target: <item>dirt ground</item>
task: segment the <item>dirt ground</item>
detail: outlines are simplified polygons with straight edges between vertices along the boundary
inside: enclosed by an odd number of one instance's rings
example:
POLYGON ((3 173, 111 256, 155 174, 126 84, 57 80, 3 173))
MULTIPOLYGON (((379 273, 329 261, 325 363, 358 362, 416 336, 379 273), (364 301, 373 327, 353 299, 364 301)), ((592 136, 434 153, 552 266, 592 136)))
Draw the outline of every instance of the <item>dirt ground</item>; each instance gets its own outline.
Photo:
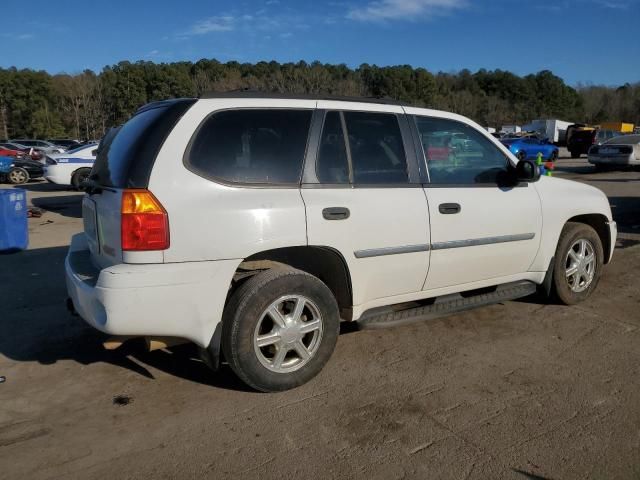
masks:
POLYGON ((529 479, 640 479, 640 189, 640 171, 595 173, 585 160, 560 159, 558 175, 600 187, 609 197, 620 231, 616 253, 592 299, 575 307, 547 305, 535 297, 482 308, 468 313, 394 329, 343 332, 331 361, 317 378, 299 389, 278 394, 261 394, 247 390, 226 367, 215 375, 197 360, 190 345, 147 354, 135 343, 112 353, 101 349, 102 336, 66 312, 63 261, 70 235, 82 229, 78 194, 41 183, 26 184, 31 202, 47 211, 42 218, 30 220, 30 250, 0 257, 0 374, 7 378, 0 386, 0 479, 195 478, 355 478, 378 479, 421 478, 489 479, 498 478, 529 479))

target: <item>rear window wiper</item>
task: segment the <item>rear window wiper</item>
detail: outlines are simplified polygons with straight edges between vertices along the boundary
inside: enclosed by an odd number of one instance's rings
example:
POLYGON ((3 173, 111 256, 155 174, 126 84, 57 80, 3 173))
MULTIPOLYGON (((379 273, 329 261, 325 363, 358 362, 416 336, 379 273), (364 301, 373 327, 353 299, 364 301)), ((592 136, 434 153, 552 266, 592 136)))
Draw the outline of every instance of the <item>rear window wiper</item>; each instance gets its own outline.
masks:
POLYGON ((91 195, 95 194, 99 194, 105 190, 113 193, 117 193, 115 189, 107 187, 101 185, 93 179, 87 179, 82 182, 81 186, 87 194, 91 195))

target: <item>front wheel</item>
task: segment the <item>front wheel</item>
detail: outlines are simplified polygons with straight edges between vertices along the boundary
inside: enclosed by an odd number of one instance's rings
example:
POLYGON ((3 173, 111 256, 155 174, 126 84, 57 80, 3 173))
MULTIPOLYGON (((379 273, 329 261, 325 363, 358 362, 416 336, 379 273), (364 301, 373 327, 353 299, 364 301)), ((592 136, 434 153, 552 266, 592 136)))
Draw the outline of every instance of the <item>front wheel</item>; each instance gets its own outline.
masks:
POLYGON ((225 358, 238 377, 254 389, 265 392, 281 391, 294 388, 307 382, 319 373, 330 357, 336 344, 340 323, 338 305, 332 293, 326 285, 316 277, 296 269, 282 266, 256 274, 239 287, 230 299, 223 314, 222 347, 225 358))
POLYGON ((576 304, 588 298, 595 289, 601 275, 604 262, 603 246, 599 236, 593 228, 585 224, 568 222, 562 230, 556 251, 553 275, 553 285, 556 295, 561 302, 567 305, 576 304))
POLYGON ((7 176, 8 181, 12 184, 22 184, 26 183, 29 179, 29 175, 27 171, 23 168, 19 167, 12 167, 7 176))

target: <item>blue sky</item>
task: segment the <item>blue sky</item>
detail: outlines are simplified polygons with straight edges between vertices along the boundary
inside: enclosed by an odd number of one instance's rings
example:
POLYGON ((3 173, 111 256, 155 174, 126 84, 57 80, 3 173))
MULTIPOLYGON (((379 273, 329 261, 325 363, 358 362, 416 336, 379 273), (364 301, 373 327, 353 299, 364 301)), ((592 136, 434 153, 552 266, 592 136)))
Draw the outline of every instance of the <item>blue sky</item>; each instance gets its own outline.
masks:
POLYGON ((433 72, 500 68, 522 75, 548 68, 571 84, 584 83, 615 85, 640 81, 640 0, 355 0, 351 1, 221 0, 109 0, 95 3, 89 0, 2 0, 3 29, 0 35, 0 65, 44 69, 52 73, 73 73, 89 68, 97 71, 120 60, 165 62, 214 58, 223 61, 255 62, 260 60, 295 61, 301 60, 356 65, 363 63, 382 65, 408 64, 423 67, 433 72))

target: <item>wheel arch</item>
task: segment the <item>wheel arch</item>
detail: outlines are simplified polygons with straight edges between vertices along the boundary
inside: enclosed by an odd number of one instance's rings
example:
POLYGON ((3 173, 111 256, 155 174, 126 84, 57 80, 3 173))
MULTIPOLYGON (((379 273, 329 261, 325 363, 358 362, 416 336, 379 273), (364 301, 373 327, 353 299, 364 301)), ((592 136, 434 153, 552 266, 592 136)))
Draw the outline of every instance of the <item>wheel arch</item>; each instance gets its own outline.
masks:
POLYGON ((238 268, 237 273, 274 267, 280 264, 287 265, 315 276, 325 283, 332 292, 340 308, 341 318, 351 321, 352 313, 352 287, 350 271, 345 259, 339 252, 332 248, 323 246, 294 246, 273 249, 259 252, 245 258, 238 268))
POLYGON ((597 233, 602 243, 603 249, 605 253, 605 264, 610 262, 610 257, 607 253, 611 251, 611 241, 607 224, 609 221, 605 215, 597 213, 592 213, 590 214, 582 214, 569 218, 565 224, 570 222, 586 224, 592 227, 597 233))

